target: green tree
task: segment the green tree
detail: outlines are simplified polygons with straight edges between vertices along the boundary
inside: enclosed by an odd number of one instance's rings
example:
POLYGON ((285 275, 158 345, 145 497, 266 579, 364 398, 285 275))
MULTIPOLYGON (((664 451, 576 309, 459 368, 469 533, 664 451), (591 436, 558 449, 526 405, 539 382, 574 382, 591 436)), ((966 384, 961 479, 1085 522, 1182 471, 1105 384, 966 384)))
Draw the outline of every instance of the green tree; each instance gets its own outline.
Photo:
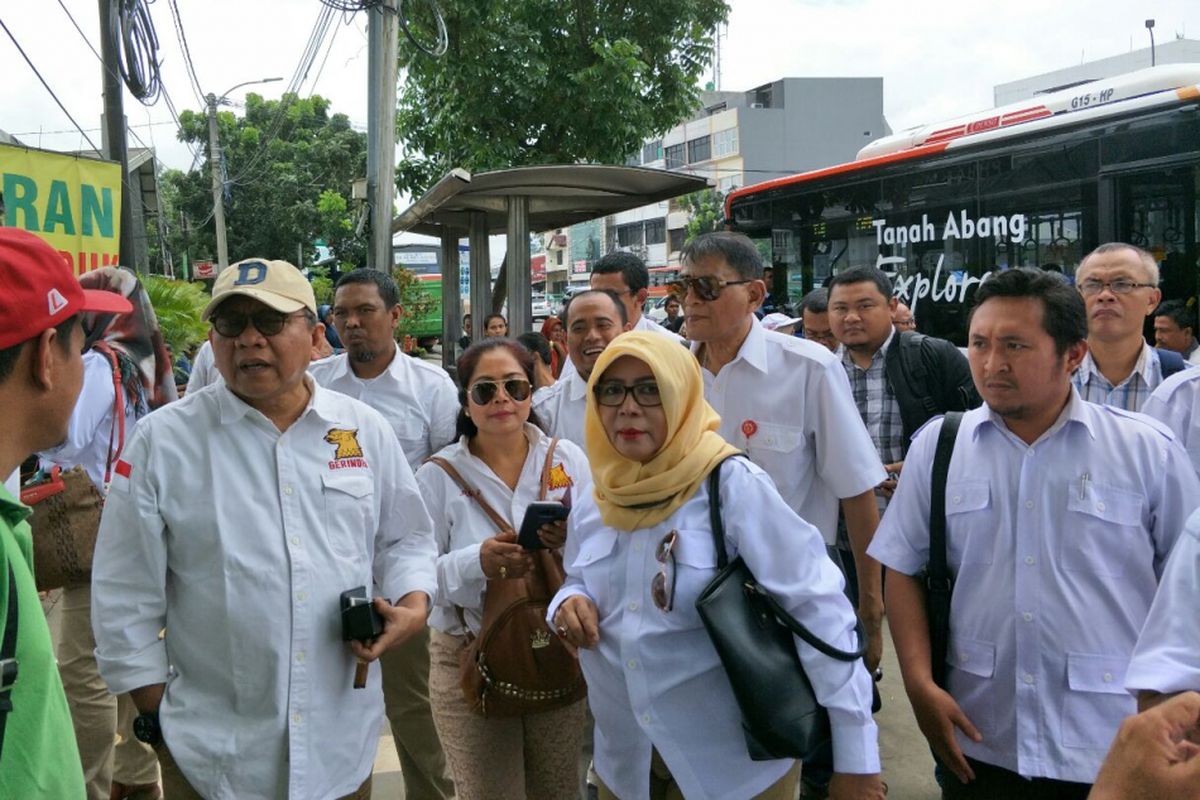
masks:
POLYGON ((425 318, 441 309, 441 298, 422 286, 416 273, 401 266, 392 269, 392 276, 398 286, 402 316, 394 332, 395 339, 402 344, 405 335, 413 334, 420 329, 425 318))
MULTIPOLYGON (((307 262, 313 258, 312 244, 318 237, 330 242, 332 220, 338 214, 338 259, 360 267, 363 248, 356 248, 353 227, 342 226, 339 221, 347 216, 352 180, 366 174, 366 135, 353 129, 346 115, 331 113, 329 101, 317 95, 304 99, 290 93, 278 102, 250 93, 242 116, 224 110, 217 113, 226 189, 225 209, 228 246, 231 261, 254 256, 295 260, 299 245, 307 262), (344 200, 340 212, 331 212, 333 194, 344 200)), ((204 161, 188 172, 168 171, 162 176, 169 223, 168 245, 176 259, 186 251, 193 260, 216 257, 209 161, 204 161)), ((181 111, 179 138, 207 151, 208 127, 206 112, 181 111)))
POLYGON ((622 164, 630 154, 639 152, 644 141, 674 126, 697 108, 699 79, 711 60, 714 28, 730 13, 726 0, 636 0, 620 3, 594 3, 575 0, 439 0, 449 32, 449 50, 443 58, 428 58, 401 37, 401 83, 397 119, 398 138, 408 156, 397 167, 397 186, 417 196, 454 166, 474 171, 532 164, 586 162, 622 164))
POLYGON ((690 217, 686 227, 687 242, 700 235, 724 229, 725 223, 724 210, 724 197, 719 191, 712 189, 706 189, 683 196, 680 202, 689 212, 690 217))
POLYGON ((201 319, 202 312, 210 298, 201 284, 172 280, 156 275, 142 276, 143 285, 153 308, 165 342, 173 354, 180 355, 206 338, 209 325, 201 319))

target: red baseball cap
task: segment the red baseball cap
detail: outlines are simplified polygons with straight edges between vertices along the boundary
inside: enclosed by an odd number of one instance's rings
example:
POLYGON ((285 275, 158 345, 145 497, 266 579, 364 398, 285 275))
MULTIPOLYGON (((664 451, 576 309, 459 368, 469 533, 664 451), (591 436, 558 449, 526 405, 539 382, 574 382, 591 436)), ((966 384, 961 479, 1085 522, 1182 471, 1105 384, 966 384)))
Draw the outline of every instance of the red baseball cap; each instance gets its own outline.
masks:
POLYGON ((83 289, 61 254, 40 238, 24 230, 10 227, 0 227, 0 349, 6 349, 30 339, 82 312, 129 313, 133 310, 130 302, 120 294, 108 291, 83 289))

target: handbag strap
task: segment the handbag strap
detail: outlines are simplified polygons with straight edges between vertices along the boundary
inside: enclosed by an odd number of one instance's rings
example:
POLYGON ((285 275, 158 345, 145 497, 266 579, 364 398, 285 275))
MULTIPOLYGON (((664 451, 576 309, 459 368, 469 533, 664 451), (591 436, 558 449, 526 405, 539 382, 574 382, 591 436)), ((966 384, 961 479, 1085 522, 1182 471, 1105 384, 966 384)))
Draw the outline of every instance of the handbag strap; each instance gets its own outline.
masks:
POLYGON ((540 482, 538 501, 545 500, 548 491, 552 466, 552 462, 559 439, 558 437, 553 437, 550 442, 543 465, 540 482))
POLYGON ((105 355, 111 365, 113 377, 114 393, 114 409, 107 454, 104 481, 105 491, 111 482, 112 472, 112 466, 123 450, 125 439, 125 407, 123 386, 118 357, 111 347, 105 342, 101 340, 94 343, 93 348, 105 355), (116 447, 114 451, 114 439, 116 439, 116 447))
POLYGON ((8 560, 7 607, 3 639, 0 643, 0 754, 2 754, 7 716, 13 709, 11 696, 18 674, 18 663, 15 657, 16 652, 18 621, 18 596, 15 575, 10 561, 8 560))
MULTIPOLYGON (((931 657, 935 678, 944 674, 944 666, 947 654, 949 633, 948 626, 952 588, 947 559, 945 499, 949 467, 963 412, 948 412, 944 416, 936 447, 932 469, 929 525, 930 535, 930 547, 926 578, 927 605, 937 614, 930 614, 930 637, 931 657)), ((938 685, 943 685, 942 680, 937 680, 938 685)))
MULTIPOLYGON (((859 645, 857 649, 852 651, 841 650, 825 642, 797 620, 768 592, 755 580, 748 580, 743 587, 745 592, 759 597, 773 614, 778 622, 786 627, 794 634, 823 654, 837 660, 850 662, 862 658, 866 653, 868 641, 861 620, 856 619, 855 631, 859 645)), ((708 479, 710 521, 718 562, 718 571, 724 570, 729 565, 725 542, 725 531, 721 512, 720 491, 720 473, 724 464, 731 459, 745 456, 739 453, 722 460, 710 473, 708 479)))
POLYGON ((431 456, 429 460, 436 464, 445 471, 460 488, 465 495, 473 499, 501 531, 513 532, 512 525, 503 517, 483 498, 481 493, 469 485, 457 470, 450 463, 440 456, 431 456))

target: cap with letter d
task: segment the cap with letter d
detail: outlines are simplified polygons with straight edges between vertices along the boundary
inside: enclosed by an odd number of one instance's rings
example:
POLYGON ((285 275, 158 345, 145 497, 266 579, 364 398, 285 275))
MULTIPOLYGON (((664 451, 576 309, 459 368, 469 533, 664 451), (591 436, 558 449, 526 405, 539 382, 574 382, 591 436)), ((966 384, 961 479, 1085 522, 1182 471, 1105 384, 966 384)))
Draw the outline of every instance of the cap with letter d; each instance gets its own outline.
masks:
POLYGON ((109 291, 84 289, 61 254, 39 237, 25 230, 9 227, 0 227, 0 349, 7 349, 28 340, 82 312, 123 314, 132 312, 132 304, 122 295, 109 291))
POLYGON ((203 311, 202 318, 207 320, 221 303, 233 296, 245 296, 256 300, 280 312, 289 314, 307 308, 315 314, 317 309, 314 293, 311 284, 297 268, 287 261, 252 258, 232 264, 221 272, 214 283, 211 300, 203 311))

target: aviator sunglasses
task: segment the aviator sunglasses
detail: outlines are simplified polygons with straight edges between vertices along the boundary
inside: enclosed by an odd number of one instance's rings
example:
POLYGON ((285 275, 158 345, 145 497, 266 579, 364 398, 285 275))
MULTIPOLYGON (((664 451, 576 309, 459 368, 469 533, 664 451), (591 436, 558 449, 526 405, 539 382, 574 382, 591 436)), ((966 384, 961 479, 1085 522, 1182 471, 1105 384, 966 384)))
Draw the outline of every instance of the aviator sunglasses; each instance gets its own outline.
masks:
POLYGON ((478 405, 486 405, 492 402, 502 386, 506 395, 514 401, 519 402, 526 400, 530 395, 531 386, 529 381, 523 378, 514 378, 501 381, 480 380, 470 386, 469 395, 472 401, 478 405))
POLYGON ((234 338, 242 334, 248 324, 252 324, 258 332, 264 336, 271 337, 279 334, 291 318, 303 314, 303 312, 296 312, 292 314, 286 314, 274 311, 263 311, 253 314, 247 314, 232 312, 224 312, 213 316, 210 321, 217 333, 226 338, 234 338))
POLYGON ((750 283, 755 279, 748 279, 729 281, 709 275, 702 276, 682 276, 665 284, 669 294, 681 299, 685 297, 690 288, 701 301, 713 301, 719 298, 725 287, 750 283))
POLYGON ((652 600, 659 609, 664 612, 670 612, 673 607, 675 584, 674 555, 673 550, 678 538, 677 530, 671 530, 662 539, 657 548, 655 557, 659 564, 659 570, 652 579, 651 588, 652 600), (668 562, 671 566, 671 575, 669 581, 667 574, 668 562))

